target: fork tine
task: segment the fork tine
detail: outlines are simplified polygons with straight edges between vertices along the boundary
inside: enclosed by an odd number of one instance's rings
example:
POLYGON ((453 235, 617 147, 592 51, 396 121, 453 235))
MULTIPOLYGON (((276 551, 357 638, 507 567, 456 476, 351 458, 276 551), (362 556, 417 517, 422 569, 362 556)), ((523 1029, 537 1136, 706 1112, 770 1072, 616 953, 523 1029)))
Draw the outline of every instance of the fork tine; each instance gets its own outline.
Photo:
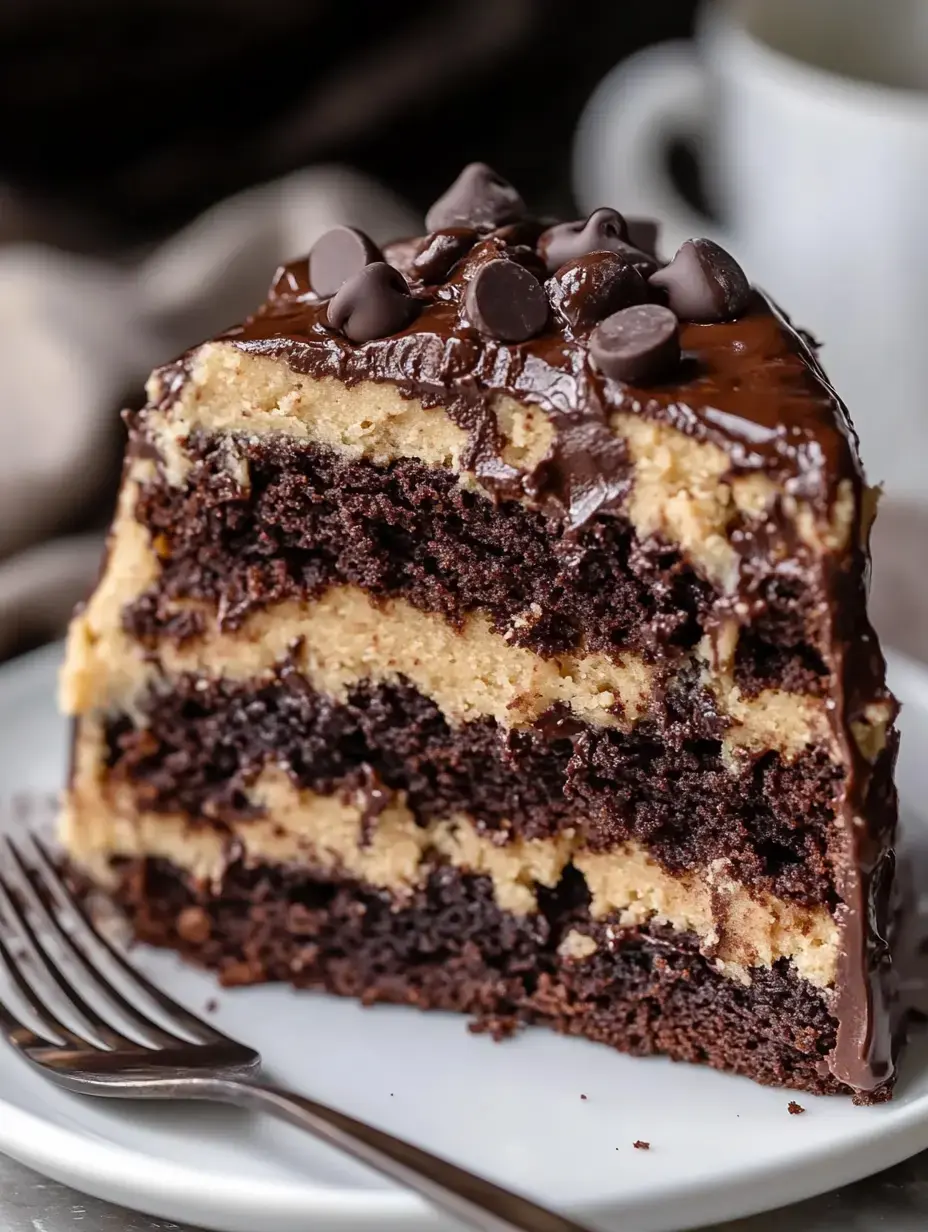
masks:
POLYGON ((229 1042, 229 1038, 185 1008, 154 985, 119 953, 115 946, 95 927, 86 911, 70 891, 55 868, 53 858, 38 835, 30 833, 32 844, 36 851, 46 885, 55 898, 62 912, 73 926, 75 935, 82 945, 100 948, 135 989, 139 989, 159 1006, 174 1027, 179 1027, 200 1042, 208 1043, 222 1041, 229 1042))
POLYGON ((12 839, 5 835, 3 842, 17 868, 22 886, 32 908, 47 927, 55 934, 67 955, 88 985, 106 1001, 115 1006, 143 1037, 149 1046, 173 1047, 188 1042, 165 1031, 149 1019, 128 1001, 122 995, 87 958, 75 944, 54 912, 48 909, 42 893, 45 887, 43 874, 29 865, 12 839))
MULTIPOLYGON (((0 998, 0 1031, 10 1044, 19 1051, 25 1051, 39 1047, 53 1048, 61 1045, 61 1041, 56 1041, 46 1036, 40 1035, 31 1028, 22 1023, 12 1012, 2 998, 0 998)), ((0 956, 9 971, 13 970, 7 958, 6 948, 0 939, 0 956)))
MULTIPOLYGON (((23 1000, 48 1036, 47 1042, 54 1041, 59 1047, 65 1042, 85 1046, 87 1042, 62 1023, 48 1007, 24 975, 19 964, 13 956, 0 930, 0 958, 23 1000)), ((22 1031, 27 1030, 5 1005, 6 1016, 4 1028, 22 1031)), ((3 908, 3 915, 7 916, 9 895, 5 885, 0 880, 0 904, 3 908)))
MULTIPOLYGON (((36 972, 42 972, 57 988, 80 1024, 80 1032, 70 1031, 69 1036, 93 1047, 100 1047, 99 1040, 108 1048, 138 1048, 137 1044, 109 1025, 83 997, 64 973, 47 947, 39 938, 26 914, 17 901, 16 893, 5 876, 0 871, 0 897, 8 925, 10 921, 36 967, 36 972)), ((4 836, 0 848, 16 867, 15 854, 8 838, 4 836)), ((31 983, 35 997, 46 1004, 45 1016, 51 1019, 51 1012, 47 1006, 47 998, 41 998, 34 979, 31 983)), ((15 964, 14 978, 21 976, 25 980, 19 964, 15 964)), ((22 883, 28 898, 32 887, 22 883)))

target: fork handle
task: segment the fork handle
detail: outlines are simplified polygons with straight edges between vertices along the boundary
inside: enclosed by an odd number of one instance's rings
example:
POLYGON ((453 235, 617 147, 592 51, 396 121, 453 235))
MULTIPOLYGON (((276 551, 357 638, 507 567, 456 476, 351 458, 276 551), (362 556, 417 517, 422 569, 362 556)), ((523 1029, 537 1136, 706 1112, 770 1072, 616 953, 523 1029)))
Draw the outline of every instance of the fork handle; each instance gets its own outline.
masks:
POLYGON ((268 1112, 313 1135, 412 1190, 456 1218, 484 1232, 590 1232, 582 1226, 420 1148, 311 1099, 270 1085, 234 1078, 194 1078, 184 1083, 184 1096, 200 1099, 212 1099, 258 1111, 268 1112))

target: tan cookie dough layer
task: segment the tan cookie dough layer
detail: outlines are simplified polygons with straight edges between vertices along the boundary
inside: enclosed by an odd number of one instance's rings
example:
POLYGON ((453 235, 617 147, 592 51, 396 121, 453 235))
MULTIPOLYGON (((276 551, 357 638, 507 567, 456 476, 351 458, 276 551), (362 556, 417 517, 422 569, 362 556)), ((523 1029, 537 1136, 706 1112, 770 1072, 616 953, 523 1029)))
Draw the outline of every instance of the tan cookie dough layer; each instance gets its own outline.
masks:
MULTIPOLYGON (((181 394, 168 410, 149 419, 152 439, 163 457, 168 481, 178 486, 185 481, 190 465, 183 441, 195 428, 211 433, 242 433, 252 436, 282 433, 294 439, 321 444, 355 458, 363 458, 382 465, 404 457, 463 473, 462 458, 469 436, 439 408, 425 408, 419 399, 404 397, 396 386, 367 382, 348 386, 332 377, 312 377, 293 372, 283 360, 249 354, 228 343, 209 342, 194 353, 181 394)), ((499 428, 505 442, 504 460, 517 469, 530 470, 546 456, 555 437, 552 424, 541 408, 523 405, 502 396, 494 404, 499 428)), ((151 403, 158 403, 165 393, 161 374, 156 371, 146 387, 151 403)))
MULTIPOLYGON (((362 382, 349 387, 333 378, 317 378, 293 372, 284 360, 244 352, 229 342, 208 342, 190 357, 185 383, 169 409, 149 412, 146 420, 152 440, 163 456, 169 482, 182 485, 191 464, 184 450, 185 438, 196 428, 212 433, 284 434, 382 464, 404 457, 456 471, 467 486, 481 486, 461 465, 468 434, 456 426, 441 407, 427 407, 388 383, 362 382)), ((736 585, 740 558, 729 540, 733 527, 744 519, 762 524, 777 501, 796 528, 796 538, 815 554, 842 549, 848 541, 855 513, 852 486, 843 482, 835 504, 824 520, 809 505, 785 494, 763 474, 733 475, 730 457, 714 443, 698 442, 671 427, 625 412, 613 415, 609 427, 626 442, 634 477, 624 511, 641 538, 656 534, 685 551, 693 564, 715 583, 730 591, 736 585)), ((517 470, 529 472, 551 453, 555 433, 552 421, 543 408, 499 395, 493 403, 503 444, 502 459, 517 470)), ((148 385, 149 400, 156 406, 165 395, 164 376, 155 372, 148 385)), ((229 468, 238 475, 233 459, 229 468)))
MULTIPOLYGON (((837 958, 837 926, 826 909, 802 907, 765 893, 754 893, 728 876, 724 860, 677 877, 666 872, 636 842, 603 854, 585 851, 573 830, 543 841, 519 839, 498 846, 464 815, 419 826, 398 793, 380 815, 370 841, 364 842, 364 800, 348 794, 325 796, 297 789, 282 770, 266 769, 251 788, 251 800, 268 814, 232 825, 247 860, 256 863, 302 863, 362 880, 403 897, 411 893, 438 860, 491 878, 499 907, 519 915, 536 910, 535 886, 555 886, 571 862, 584 876, 591 893, 592 917, 617 916, 620 927, 656 922, 699 935, 705 951, 730 978, 747 981, 752 967, 768 967, 783 957, 791 960, 800 976, 823 989, 833 984, 837 958)), ((62 837, 71 858, 99 872, 113 855, 162 858, 206 880, 221 876, 230 835, 175 815, 140 811, 129 784, 108 782, 99 727, 85 720, 75 748, 75 774, 64 807, 62 837)), ((570 948, 577 958, 589 944, 575 939, 570 948)))
MULTIPOLYGON (((742 522, 762 525, 778 504, 781 512, 795 527, 796 539, 814 555, 842 551, 849 542, 855 515, 853 487, 846 479, 839 484, 837 497, 825 520, 816 515, 811 506, 786 493, 763 473, 731 476, 732 461, 722 448, 710 443, 700 443, 673 428, 634 414, 616 413, 610 422, 614 432, 625 439, 635 475, 625 511, 640 538, 656 535, 680 548, 705 576, 728 591, 737 586, 740 558, 730 539, 732 528, 742 522)), ((782 557, 796 550, 783 540, 778 549, 782 557)))
MULTIPOLYGON (((70 714, 117 709, 133 710, 135 701, 160 674, 187 672, 240 680, 256 679, 277 669, 288 658, 318 691, 344 701, 350 688, 361 681, 390 682, 404 677, 435 702, 453 725, 486 715, 511 728, 529 723, 558 702, 568 705, 577 716, 597 725, 632 723, 644 713, 649 702, 653 669, 631 654, 620 665, 598 654, 544 659, 528 650, 509 645, 483 615, 471 615, 460 629, 399 599, 375 605, 363 591, 349 586, 331 588, 314 602, 287 601, 252 614, 236 633, 224 633, 213 627, 206 635, 178 646, 165 642, 159 646, 156 662, 117 626, 95 627, 91 609, 72 623, 62 684, 62 706, 70 714)), ((199 608, 211 622, 214 618, 209 609, 199 608)))

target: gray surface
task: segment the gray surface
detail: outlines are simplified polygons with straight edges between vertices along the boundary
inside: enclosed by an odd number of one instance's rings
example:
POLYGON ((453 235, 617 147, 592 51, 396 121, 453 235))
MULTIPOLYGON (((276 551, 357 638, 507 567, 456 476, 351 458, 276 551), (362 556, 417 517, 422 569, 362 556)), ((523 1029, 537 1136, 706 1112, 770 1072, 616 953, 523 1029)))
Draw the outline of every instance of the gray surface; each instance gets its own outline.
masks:
POLYGON ((46 1179, 0 1154, 0 1229, 4 1232, 191 1232, 175 1223, 135 1214, 77 1193, 67 1187, 46 1179))
MULTIPOLYGON (((724 1224, 724 1232, 779 1232, 786 1227, 791 1232, 847 1232, 877 1229, 887 1232, 923 1232, 928 1223, 928 1152, 879 1175, 837 1192, 767 1215, 724 1224)), ((0 1231, 5 1232, 194 1232, 185 1226, 136 1214, 79 1194, 65 1186, 44 1178, 0 1155, 0 1231)), ((313 1224, 313 1232, 326 1232, 319 1224, 313 1224)))

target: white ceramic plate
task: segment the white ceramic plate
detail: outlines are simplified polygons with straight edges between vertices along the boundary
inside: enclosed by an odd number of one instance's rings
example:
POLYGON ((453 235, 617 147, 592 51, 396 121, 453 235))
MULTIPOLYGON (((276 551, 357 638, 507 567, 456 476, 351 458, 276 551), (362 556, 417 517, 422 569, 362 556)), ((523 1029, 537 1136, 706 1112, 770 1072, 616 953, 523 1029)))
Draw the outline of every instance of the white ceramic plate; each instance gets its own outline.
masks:
MULTIPOLYGON (((275 1080, 327 1101, 603 1228, 668 1232, 783 1205, 852 1181, 928 1148, 928 1040, 909 1048, 894 1102, 873 1109, 855 1108, 847 1099, 798 1096, 807 1113, 788 1115, 790 1094, 703 1069, 660 1060, 632 1060, 599 1046, 533 1029, 502 1045, 468 1033, 461 1017, 388 1007, 367 1008, 325 996, 268 987, 219 993, 215 1020, 224 1030, 259 1047, 275 1080), (633 1149, 637 1138, 651 1143, 650 1152, 633 1149)), ((227 1232, 304 1232, 308 1228, 341 1232, 415 1232, 447 1226, 419 1200, 283 1126, 218 1108, 118 1104, 59 1093, 0 1046, 0 1150, 86 1192, 161 1216, 227 1232)), ((66 765, 66 727, 54 710, 54 676, 61 651, 54 647, 0 669, 0 801, 20 791, 55 790, 66 765)), ((928 817, 928 672, 896 657, 891 682, 905 703, 900 779, 910 838, 928 830, 913 817, 928 817)), ((140 963, 173 994, 201 1013, 216 991, 211 981, 165 955, 137 952, 140 963)))

